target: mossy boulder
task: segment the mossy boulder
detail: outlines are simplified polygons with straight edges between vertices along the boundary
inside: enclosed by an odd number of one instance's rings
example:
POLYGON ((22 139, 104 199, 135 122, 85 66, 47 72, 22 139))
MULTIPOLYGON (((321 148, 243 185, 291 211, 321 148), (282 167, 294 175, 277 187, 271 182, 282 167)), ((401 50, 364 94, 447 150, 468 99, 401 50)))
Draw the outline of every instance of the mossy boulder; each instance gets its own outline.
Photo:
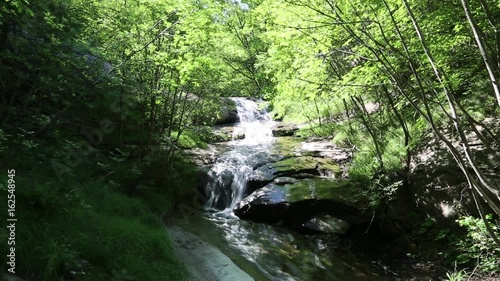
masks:
POLYGON ((294 174, 305 173, 316 175, 321 175, 333 173, 338 173, 337 174, 341 172, 340 166, 334 162, 328 159, 324 158, 317 158, 310 156, 303 156, 299 157, 291 157, 271 164, 272 169, 275 171, 274 174, 282 176, 293 176, 294 174))
POLYGON ((275 179, 281 177, 302 178, 306 178, 323 175, 337 175, 341 173, 341 168, 331 160, 323 158, 316 158, 309 156, 304 156, 300 157, 290 157, 263 165, 254 170, 247 178, 247 190, 248 194, 270 183, 275 179))
POLYGON ((214 126, 212 134, 212 141, 213 143, 222 142, 228 142, 234 139, 237 140, 246 138, 244 132, 236 131, 234 126, 231 126, 223 125, 221 126, 214 126))
POLYGON ((227 98, 222 98, 221 103, 220 113, 218 118, 215 122, 216 125, 229 124, 233 124, 238 122, 239 120, 237 109, 237 106, 234 100, 227 98))
POLYGON ((272 128, 273 136, 278 137, 290 136, 294 136, 296 131, 300 130, 296 124, 288 123, 277 122, 275 126, 272 128))
POLYGON ((272 147, 270 152, 273 154, 280 155, 287 157, 300 156, 300 152, 303 140, 303 139, 296 137, 278 137, 280 138, 276 138, 276 140, 272 147))
POLYGON ((349 223, 329 215, 320 215, 312 218, 305 222, 303 225, 306 228, 323 233, 338 234, 344 234, 348 231, 350 226, 349 223))
POLYGON ((304 223, 316 216, 325 214, 345 221, 351 224, 359 224, 367 221, 371 218, 365 210, 369 207, 369 200, 365 198, 359 187, 351 181, 345 180, 338 180, 327 178, 316 177, 301 179, 293 183, 278 184, 273 182, 257 190, 238 204, 233 211, 236 215, 242 219, 266 223, 282 223, 300 231, 305 230, 304 223))

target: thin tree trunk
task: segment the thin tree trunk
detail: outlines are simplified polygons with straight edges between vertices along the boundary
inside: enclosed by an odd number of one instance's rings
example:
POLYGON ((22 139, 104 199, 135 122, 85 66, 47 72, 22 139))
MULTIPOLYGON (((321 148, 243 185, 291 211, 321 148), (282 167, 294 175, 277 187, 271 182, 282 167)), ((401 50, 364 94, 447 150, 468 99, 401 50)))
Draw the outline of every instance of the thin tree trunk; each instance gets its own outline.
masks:
POLYGON ((371 137, 375 147, 379 164, 380 172, 384 171, 384 164, 381 150, 376 136, 372 129, 372 128, 368 121, 366 120, 365 115, 367 116, 369 115, 364 105, 364 104, 363 100, 359 97, 355 97, 351 96, 351 99, 353 103, 358 109, 361 112, 360 117, 363 123, 371 137))
POLYGON ((487 18, 489 23, 493 30, 495 35, 495 44, 493 52, 493 54, 497 54, 494 58, 496 62, 496 67, 497 75, 500 69, 500 31, 497 26, 497 21, 496 23, 495 18, 490 9, 486 0, 479 0, 480 3, 487 18))
POLYGON ((486 50, 486 45, 481 35, 481 31, 474 18, 471 12, 470 7, 468 0, 461 0, 462 6, 466 16, 468 22, 471 28, 480 53, 482 57, 490 79, 492 86, 494 92, 499 106, 500 106, 500 91, 498 83, 499 83, 494 69, 486 50))

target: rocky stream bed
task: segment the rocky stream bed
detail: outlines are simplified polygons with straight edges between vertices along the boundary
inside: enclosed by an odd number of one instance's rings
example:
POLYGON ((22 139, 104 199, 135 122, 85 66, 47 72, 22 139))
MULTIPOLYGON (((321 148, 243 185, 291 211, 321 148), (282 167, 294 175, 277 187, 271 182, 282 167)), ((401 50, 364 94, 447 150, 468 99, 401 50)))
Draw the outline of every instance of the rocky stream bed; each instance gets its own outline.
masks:
POLYGON ((168 224, 174 237, 176 249, 194 275, 199 274, 199 263, 213 265, 222 275, 241 274, 241 279, 205 276, 205 280, 325 280, 441 280, 445 275, 446 269, 431 262, 406 259, 399 234, 397 218, 403 216, 405 211, 404 204, 389 210, 372 207, 362 184, 349 178, 348 168, 354 151, 333 145, 330 139, 308 139, 298 136, 299 126, 273 121, 254 101, 236 98, 237 112, 228 113, 227 119, 237 124, 219 124, 213 128, 218 141, 205 149, 194 149, 185 153, 200 167, 200 195, 195 201, 201 198, 203 202, 186 213, 173 215, 168 224), (215 260, 203 262, 203 257, 211 260, 205 251, 212 252, 215 260), (383 217, 392 212, 393 217, 388 220, 383 217), (228 257, 217 261, 221 255, 228 257))

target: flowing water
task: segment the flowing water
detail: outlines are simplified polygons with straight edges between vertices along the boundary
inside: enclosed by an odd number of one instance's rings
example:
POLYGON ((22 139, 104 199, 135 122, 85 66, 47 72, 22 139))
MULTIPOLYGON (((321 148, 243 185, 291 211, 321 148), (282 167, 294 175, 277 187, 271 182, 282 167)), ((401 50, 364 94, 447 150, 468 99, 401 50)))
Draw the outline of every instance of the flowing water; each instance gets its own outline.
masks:
POLYGON ((205 212, 178 223, 187 230, 197 235, 217 247, 228 256, 239 266, 257 280, 302 280, 306 281, 313 280, 384 280, 371 267, 346 256, 330 252, 333 237, 304 236, 279 227, 253 223, 240 220, 233 214, 232 208, 245 197, 246 177, 254 168, 267 162, 274 157, 270 152, 274 142, 272 131, 273 122, 265 110, 260 108, 258 103, 244 98, 234 98, 240 120, 235 129, 235 135, 244 131, 245 139, 231 141, 229 146, 209 172, 211 180, 206 187, 207 200, 205 212))
POLYGON ((224 214, 231 215, 235 205, 243 199, 245 194, 246 177, 253 169, 260 162, 268 160, 270 147, 273 142, 272 127, 274 123, 271 119, 269 115, 264 109, 260 109, 257 103, 247 99, 241 98, 232 98, 236 103, 240 123, 234 128, 233 135, 233 140, 231 141, 229 150, 221 156, 219 160, 213 167, 209 173, 209 175, 212 180, 206 187, 206 193, 208 196, 207 208, 212 210, 223 209, 224 214), (241 140, 235 140, 235 136, 243 133, 245 137, 241 140))

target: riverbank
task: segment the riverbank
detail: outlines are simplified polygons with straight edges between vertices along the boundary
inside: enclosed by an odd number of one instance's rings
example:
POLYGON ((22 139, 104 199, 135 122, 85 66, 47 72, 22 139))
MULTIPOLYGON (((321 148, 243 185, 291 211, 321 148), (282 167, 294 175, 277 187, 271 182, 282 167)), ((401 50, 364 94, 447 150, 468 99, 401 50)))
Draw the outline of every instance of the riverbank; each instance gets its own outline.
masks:
POLYGON ((242 270, 231 261, 232 260, 214 246, 208 244, 198 237, 176 226, 167 226, 166 230, 171 238, 175 255, 187 269, 190 277, 185 280, 196 281, 252 281, 256 280, 242 270))
MULTIPOLYGON (((67 173, 58 178, 50 165, 39 165, 30 166, 25 163, 37 163, 49 155, 54 146, 47 146, 42 150, 37 148, 37 153, 19 150, 17 160, 13 159, 8 167, 2 166, 6 172, 7 168, 16 170, 16 260, 15 276, 27 281, 38 280, 42 281, 65 280, 94 281, 125 280, 181 280, 188 275, 186 268, 178 261, 168 234, 165 229, 160 217, 171 212, 176 203, 181 201, 182 196, 196 188, 187 189, 184 193, 171 189, 167 191, 161 183, 164 179, 160 172, 155 176, 148 176, 147 180, 137 181, 142 171, 137 169, 141 163, 137 159, 129 158, 125 161, 110 157, 108 151, 100 150, 85 160, 92 160, 100 165, 84 162, 78 166, 78 174, 67 173)), ((0 258, 3 272, 7 272, 5 255, 0 258)), ((184 171, 178 173, 188 178, 193 178, 186 173, 192 170, 184 166, 184 171)), ((7 234, 5 228, 0 233, 0 240, 7 241, 7 234)), ((7 189, 0 189, 0 197, 7 198, 7 189)), ((7 212, 0 212, 0 218, 5 222, 7 212)), ((5 174, 0 176, 2 182, 7 182, 5 174)), ((190 183, 184 180, 185 186, 190 183)))

